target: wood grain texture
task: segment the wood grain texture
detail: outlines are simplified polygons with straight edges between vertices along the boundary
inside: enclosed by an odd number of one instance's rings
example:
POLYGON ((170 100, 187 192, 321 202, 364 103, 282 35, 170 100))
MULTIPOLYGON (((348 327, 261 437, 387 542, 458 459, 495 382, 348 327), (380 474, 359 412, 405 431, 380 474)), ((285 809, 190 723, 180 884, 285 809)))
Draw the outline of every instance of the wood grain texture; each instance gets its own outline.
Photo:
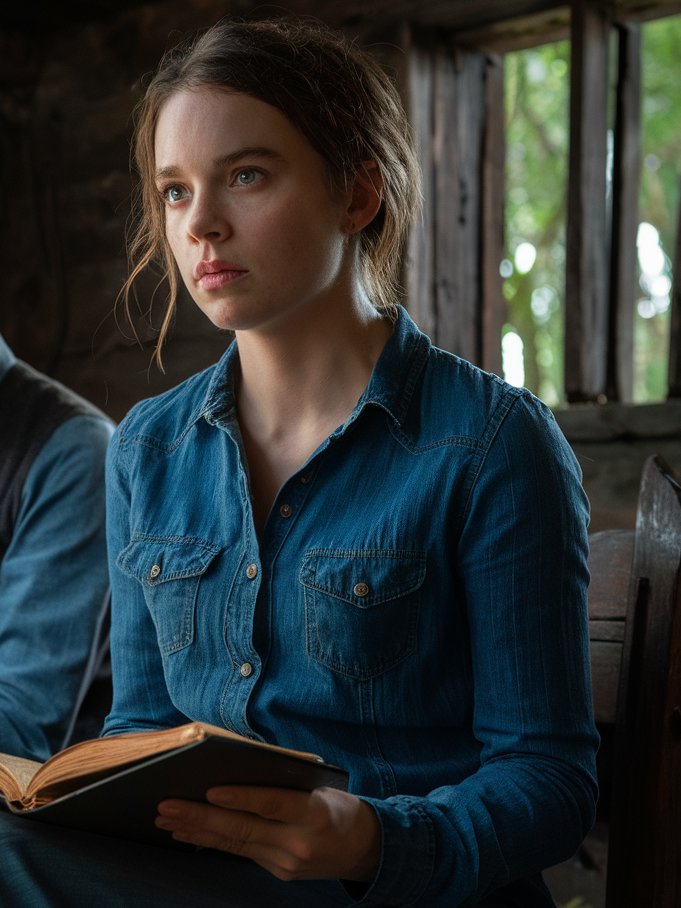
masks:
POLYGON ((681 195, 677 223, 677 231, 673 267, 673 283, 671 297, 670 342, 668 386, 668 398, 681 398, 681 195))
POLYGON ((595 399, 606 390, 609 279, 606 199, 608 48, 610 26, 605 14, 589 0, 574 0, 572 7, 570 109, 570 137, 566 247, 565 384, 567 400, 573 402, 595 399))
POLYGON ((624 621, 626 615, 627 599, 629 589, 634 545, 634 531, 626 530, 608 530, 589 535, 589 547, 588 566, 591 576, 588 594, 589 618, 592 622, 597 620, 606 621, 619 620, 624 621))
POLYGON ((588 593, 590 651, 594 713, 597 722, 615 723, 619 675, 634 544, 634 532, 626 530, 608 530, 589 535, 588 567, 591 577, 588 593))
POLYGON ((596 723, 615 723, 618 685, 622 650, 622 642, 591 640, 590 649, 594 715, 596 723))
POLYGON ((432 52, 428 45, 411 40, 407 50, 407 101, 407 111, 414 134, 416 149, 422 167, 422 207, 417 220, 411 231, 407 251, 407 307, 420 329, 433 338, 437 329, 433 287, 434 255, 434 203, 433 144, 433 107, 432 102, 434 78, 432 52))
POLYGON ((482 282, 480 246, 481 222, 481 164, 485 110, 485 59, 481 54, 466 52, 441 52, 437 54, 435 94, 435 186, 434 231, 436 239, 435 272, 434 278, 437 319, 436 345, 481 366, 481 286, 482 282))
POLYGON ((681 485, 661 457, 655 456, 647 460, 641 480, 635 542, 617 705, 616 736, 606 902, 607 908, 677 908, 681 902, 681 681, 681 591, 678 578, 681 561, 681 485))
POLYGON ((461 50, 444 41, 436 41, 430 33, 413 33, 407 52, 408 110, 423 171, 423 202, 421 216, 412 230, 408 247, 407 272, 407 303, 409 311, 421 330, 428 334, 435 345, 480 366, 482 359, 482 267, 481 263, 482 181, 482 161, 486 114, 486 59, 484 55, 461 50))
POLYGON ((637 290, 637 245, 641 134, 641 27, 637 24, 627 24, 617 28, 618 42, 618 77, 614 139, 612 191, 612 230, 606 392, 608 399, 628 402, 633 399, 633 333, 635 298, 637 290))
POLYGON ((502 293, 503 283, 499 268, 504 253, 505 133, 503 59, 496 55, 489 55, 485 64, 485 121, 482 164, 481 272, 482 284, 481 365, 486 370, 503 377, 501 346, 502 327, 507 317, 507 305, 502 293))

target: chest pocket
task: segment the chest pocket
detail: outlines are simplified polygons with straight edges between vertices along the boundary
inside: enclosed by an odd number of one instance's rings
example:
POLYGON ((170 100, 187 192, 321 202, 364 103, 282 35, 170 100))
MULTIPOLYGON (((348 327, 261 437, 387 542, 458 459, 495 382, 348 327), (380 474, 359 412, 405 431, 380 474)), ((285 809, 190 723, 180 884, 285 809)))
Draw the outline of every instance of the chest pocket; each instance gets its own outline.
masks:
POLYGON ((368 679, 388 670, 408 657, 415 650, 420 591, 425 577, 426 553, 388 550, 319 550, 306 552, 300 571, 300 581, 304 587, 306 622, 306 649, 311 658, 337 672, 358 679, 368 679))
POLYGON ((141 583, 149 610, 155 625, 160 649, 165 657, 190 645, 194 641, 196 599, 201 578, 220 549, 206 541, 191 538, 146 536, 134 535, 130 543, 120 554, 116 563, 121 569, 141 583))

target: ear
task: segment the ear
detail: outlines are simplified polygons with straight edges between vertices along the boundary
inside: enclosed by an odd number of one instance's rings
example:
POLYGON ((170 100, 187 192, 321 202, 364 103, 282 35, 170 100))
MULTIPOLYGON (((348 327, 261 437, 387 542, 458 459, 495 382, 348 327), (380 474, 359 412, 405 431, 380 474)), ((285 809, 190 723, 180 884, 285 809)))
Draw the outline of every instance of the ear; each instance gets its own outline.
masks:
POLYGON ((383 198, 383 181, 378 166, 375 161, 371 160, 360 164, 356 172, 350 194, 350 198, 346 213, 346 224, 345 229, 348 234, 357 234, 372 221, 379 211, 383 198))

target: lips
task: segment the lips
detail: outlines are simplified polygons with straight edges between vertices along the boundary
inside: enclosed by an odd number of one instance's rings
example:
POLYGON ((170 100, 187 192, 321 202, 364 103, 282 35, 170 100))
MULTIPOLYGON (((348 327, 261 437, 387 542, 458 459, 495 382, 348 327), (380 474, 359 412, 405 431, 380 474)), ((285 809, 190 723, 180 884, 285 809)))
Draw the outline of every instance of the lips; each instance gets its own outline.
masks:
POLYGON ((206 260, 199 263, 196 269, 195 276, 197 281, 203 289, 210 290, 222 287, 247 274, 248 270, 239 267, 227 261, 221 260, 206 260))

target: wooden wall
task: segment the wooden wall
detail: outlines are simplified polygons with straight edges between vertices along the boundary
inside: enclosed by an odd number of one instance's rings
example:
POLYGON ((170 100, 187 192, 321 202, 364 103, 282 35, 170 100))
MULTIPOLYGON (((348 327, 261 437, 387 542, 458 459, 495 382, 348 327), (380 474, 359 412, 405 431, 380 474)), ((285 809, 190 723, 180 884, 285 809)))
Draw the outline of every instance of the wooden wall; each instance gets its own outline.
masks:
POLYGON ((123 311, 114 307, 127 273, 123 239, 130 206, 129 144, 132 128, 132 112, 141 95, 145 73, 152 71, 167 45, 196 29, 214 23, 226 10, 226 3, 207 0, 191 3, 172 1, 123 12, 105 19, 44 34, 0 33, 0 179, 4 188, 0 220, 0 331, 19 356, 78 391, 118 421, 138 399, 158 393, 217 360, 229 339, 213 328, 186 295, 181 299, 175 329, 167 349, 165 377, 150 362, 165 288, 154 294, 156 280, 150 276, 140 288, 141 310, 133 319, 140 346, 123 311))

